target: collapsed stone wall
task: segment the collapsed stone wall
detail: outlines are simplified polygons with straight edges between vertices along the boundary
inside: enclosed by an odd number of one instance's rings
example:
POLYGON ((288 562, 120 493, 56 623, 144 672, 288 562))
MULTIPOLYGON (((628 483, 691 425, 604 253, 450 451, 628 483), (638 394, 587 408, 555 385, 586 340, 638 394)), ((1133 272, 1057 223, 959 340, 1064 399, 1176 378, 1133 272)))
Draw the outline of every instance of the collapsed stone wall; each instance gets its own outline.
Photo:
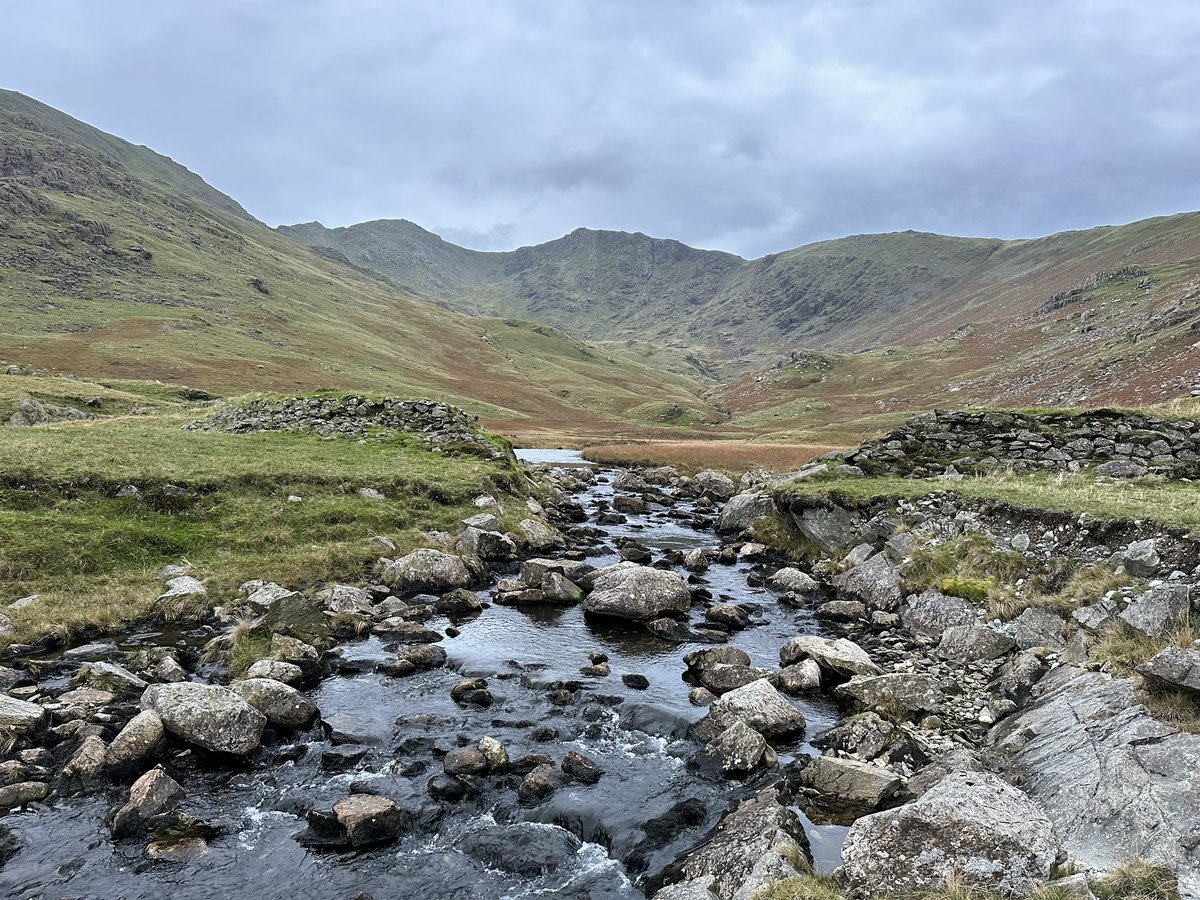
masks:
POLYGON ((940 410, 917 415, 890 433, 837 456, 868 474, 899 474, 922 478, 956 472, 984 472, 1010 468, 1020 473, 1044 470, 1076 471, 1093 465, 1098 474, 1125 477, 1159 474, 1177 478, 1200 477, 1200 422, 1100 409, 1076 414, 1025 414, 1005 411, 971 412, 940 410))
POLYGON ((268 431, 310 432, 323 436, 357 438, 394 435, 402 432, 416 437, 434 449, 470 453, 492 459, 502 459, 506 453, 490 441, 476 424, 479 418, 449 404, 428 400, 411 400, 350 396, 346 397, 300 397, 281 400, 256 400, 249 403, 222 406, 210 419, 191 422, 184 428, 190 430, 217 430, 233 433, 268 431))

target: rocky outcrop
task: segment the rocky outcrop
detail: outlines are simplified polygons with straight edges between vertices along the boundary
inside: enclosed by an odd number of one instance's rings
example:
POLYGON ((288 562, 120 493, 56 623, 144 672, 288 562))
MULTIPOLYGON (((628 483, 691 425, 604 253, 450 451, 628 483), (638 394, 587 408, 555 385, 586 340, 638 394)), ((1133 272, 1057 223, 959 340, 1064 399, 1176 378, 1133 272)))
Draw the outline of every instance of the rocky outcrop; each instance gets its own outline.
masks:
POLYGON ((1139 701, 1132 682, 1064 666, 1045 677, 1034 690, 1029 706, 996 726, 989 737, 993 746, 1009 758, 1003 772, 1021 781, 1022 788, 1041 806, 1054 824, 1069 856, 1091 871, 1106 872, 1139 855, 1178 870, 1181 889, 1200 894, 1200 803, 1200 736, 1183 732, 1149 715, 1139 701))
POLYGON ((745 534, 750 532, 755 521, 776 512, 776 505, 769 494, 755 491, 737 494, 724 505, 718 518, 716 525, 718 532, 725 534, 745 534))
POLYGON ((383 581, 399 594, 438 593, 468 586, 476 580, 477 572, 463 557, 432 549, 418 549, 386 566, 383 573, 383 581))
POLYGON ((1035 801, 994 775, 982 773, 950 774, 916 801, 899 808, 863 817, 850 826, 843 848, 842 877, 856 896, 927 891, 942 887, 949 876, 958 875, 972 885, 1012 897, 1027 897, 1048 879, 1060 853, 1054 828, 1035 801))

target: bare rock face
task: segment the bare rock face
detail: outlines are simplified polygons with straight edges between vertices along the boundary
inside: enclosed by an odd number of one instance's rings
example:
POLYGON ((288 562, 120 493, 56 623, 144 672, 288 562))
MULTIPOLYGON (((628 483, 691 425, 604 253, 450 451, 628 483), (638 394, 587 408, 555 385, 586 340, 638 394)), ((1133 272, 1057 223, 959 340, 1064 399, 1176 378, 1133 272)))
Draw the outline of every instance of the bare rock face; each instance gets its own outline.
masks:
POLYGON ((963 662, 971 662, 996 659, 1008 653, 1016 648, 1016 642, 1011 636, 983 625, 960 625, 946 628, 936 652, 943 658, 963 662))
POLYGON ((918 595, 909 598, 901 612, 901 621, 904 626, 914 633, 938 639, 948 627, 976 624, 981 611, 964 599, 943 594, 935 589, 931 588, 918 595))
POLYGON ((925 891, 943 886, 947 877, 958 872, 969 884, 1010 897, 1028 897, 1034 888, 1047 880, 1059 856, 1058 842, 1052 824, 1039 806, 1023 793, 996 776, 984 773, 958 773, 949 775, 912 804, 858 819, 850 828, 843 849, 843 876, 854 894, 863 895, 925 891))
POLYGON ((232 690, 225 687, 188 682, 150 685, 141 697, 142 709, 151 709, 159 715, 166 730, 189 742, 211 751, 245 756, 258 747, 267 719, 232 690))
POLYGON ((922 713, 939 713, 945 700, 942 691, 934 680, 925 675, 901 673, 856 677, 834 689, 839 697, 855 701, 860 709, 875 711, 888 717, 902 710, 911 716, 922 713))
POLYGON ((723 818, 713 838, 690 855, 682 867, 685 884, 703 884, 706 877, 714 879, 706 885, 721 900, 750 900, 754 893, 770 882, 810 871, 808 842, 801 823, 794 813, 783 804, 776 788, 770 787, 742 803, 723 818))
POLYGON ((1138 667, 1137 671, 1149 683, 1161 688, 1177 690, 1192 694, 1200 694, 1200 650, 1175 647, 1168 647, 1138 667))
POLYGON ((767 516, 777 511, 774 501, 768 494, 761 492, 738 493, 724 505, 716 523, 717 531, 726 534, 744 534, 749 532, 757 519, 767 516))
POLYGON ((835 577, 833 583, 841 599, 859 601, 872 610, 892 611, 898 608, 902 600, 901 587, 901 576, 898 568, 891 563, 884 554, 879 554, 835 577))
POLYGON ((692 602, 691 593, 684 579, 676 573, 633 564, 623 563, 600 570, 595 574, 593 590, 584 601, 584 610, 589 613, 642 622, 658 619, 668 613, 688 611, 692 602))
POLYGON ((1126 861, 1131 849, 1151 862, 1176 869, 1183 894, 1200 894, 1200 780, 1200 736, 1183 732, 1147 714, 1131 682, 1062 665, 1037 683, 1028 707, 998 724, 991 732, 990 742, 1009 759, 1004 773, 1021 777, 1023 789, 1040 804, 1059 831, 1065 852, 1092 872, 1108 871, 1126 861))

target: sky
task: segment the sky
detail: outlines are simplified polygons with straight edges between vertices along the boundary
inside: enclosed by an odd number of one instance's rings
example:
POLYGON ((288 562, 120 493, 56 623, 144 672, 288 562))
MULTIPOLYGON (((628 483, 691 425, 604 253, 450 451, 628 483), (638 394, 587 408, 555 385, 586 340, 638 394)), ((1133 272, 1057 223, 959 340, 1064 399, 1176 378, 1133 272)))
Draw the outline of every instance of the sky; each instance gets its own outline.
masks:
POLYGON ((272 225, 318 220, 331 227, 379 218, 406 218, 473 249, 503 249, 550 240, 581 226, 641 232, 753 257, 844 234, 912 229, 973 236, 1028 237, 1200 208, 1200 4, 1190 0, 1009 0, 985 3, 968 0, 424 0, 203 0, 39 0, 6 5, 0 43, 0 86, 15 89, 112 133, 170 155, 272 225))

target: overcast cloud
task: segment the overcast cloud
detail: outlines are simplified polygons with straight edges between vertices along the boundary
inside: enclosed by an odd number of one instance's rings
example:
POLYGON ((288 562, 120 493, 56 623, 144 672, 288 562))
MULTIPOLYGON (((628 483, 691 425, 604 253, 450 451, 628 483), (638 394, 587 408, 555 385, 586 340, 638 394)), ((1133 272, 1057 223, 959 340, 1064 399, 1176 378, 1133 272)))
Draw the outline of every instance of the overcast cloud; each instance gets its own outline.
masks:
POLYGON ((848 233, 917 229, 957 234, 1020 237, 1200 208, 1200 4, 1193 2, 842 0, 815 2, 658 0, 429 0, 420 3, 359 0, 207 0, 191 3, 150 0, 33 0, 5 6, 0 45, 0 83, 177 159, 272 225, 318 219, 330 227, 376 218, 407 218, 471 247, 496 250, 548 240, 580 226, 638 231, 753 256, 848 233))

